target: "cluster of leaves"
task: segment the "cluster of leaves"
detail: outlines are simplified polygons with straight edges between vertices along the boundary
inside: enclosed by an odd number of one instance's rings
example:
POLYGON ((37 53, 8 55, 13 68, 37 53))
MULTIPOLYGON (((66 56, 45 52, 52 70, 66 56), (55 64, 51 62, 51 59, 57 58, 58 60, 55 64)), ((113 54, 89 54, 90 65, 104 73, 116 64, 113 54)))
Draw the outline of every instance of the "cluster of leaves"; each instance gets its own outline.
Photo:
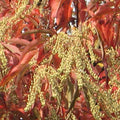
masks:
POLYGON ((15 120, 23 119, 24 120, 57 119, 55 120, 66 119, 95 120, 93 119, 102 120, 120 119, 119 97, 120 79, 120 47, 119 49, 120 41, 120 0, 92 0, 88 3, 84 0, 1 0, 0 3, 0 118, 4 119, 15 120), (109 107, 113 104, 111 108, 109 107))

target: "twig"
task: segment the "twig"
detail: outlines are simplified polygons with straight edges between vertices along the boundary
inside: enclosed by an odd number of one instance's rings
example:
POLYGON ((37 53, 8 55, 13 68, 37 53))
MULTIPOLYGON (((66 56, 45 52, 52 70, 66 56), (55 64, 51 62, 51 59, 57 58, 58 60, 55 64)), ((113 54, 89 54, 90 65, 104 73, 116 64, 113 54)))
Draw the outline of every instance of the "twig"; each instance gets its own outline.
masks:
POLYGON ((21 34, 24 35, 36 33, 47 33, 51 35, 58 34, 54 31, 48 30, 38 29, 34 29, 36 30, 30 30, 23 33, 21 34))

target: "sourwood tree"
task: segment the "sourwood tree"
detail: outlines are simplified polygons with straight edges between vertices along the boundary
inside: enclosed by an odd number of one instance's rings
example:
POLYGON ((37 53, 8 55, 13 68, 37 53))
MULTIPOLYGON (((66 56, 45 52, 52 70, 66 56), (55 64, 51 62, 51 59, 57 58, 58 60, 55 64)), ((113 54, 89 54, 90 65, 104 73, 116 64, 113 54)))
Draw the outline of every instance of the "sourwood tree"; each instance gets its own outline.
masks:
POLYGON ((3 120, 120 120, 120 0, 92 0, 88 1, 82 0, 0 0, 0 119, 3 120))

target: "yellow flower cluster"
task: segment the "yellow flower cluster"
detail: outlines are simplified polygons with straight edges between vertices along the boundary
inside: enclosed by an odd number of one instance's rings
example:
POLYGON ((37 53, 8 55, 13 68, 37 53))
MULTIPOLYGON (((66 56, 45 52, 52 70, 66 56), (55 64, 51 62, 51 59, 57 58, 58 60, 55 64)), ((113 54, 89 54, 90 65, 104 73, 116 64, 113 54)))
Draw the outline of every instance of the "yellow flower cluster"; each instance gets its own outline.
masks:
MULTIPOLYGON (((83 41, 81 33, 80 35, 78 30, 74 30, 72 36, 68 36, 68 35, 62 32, 57 35, 58 36, 53 36, 50 40, 46 45, 48 46, 49 45, 51 46, 50 49, 53 48, 52 51, 52 53, 53 55, 58 54, 58 55, 61 59, 61 61, 60 65, 58 69, 55 69, 52 65, 51 67, 50 61, 52 60, 52 56, 51 55, 48 59, 42 60, 44 61, 40 64, 44 64, 43 65, 48 63, 47 68, 45 65, 45 70, 39 66, 38 67, 36 71, 40 71, 38 72, 36 72, 34 77, 34 81, 30 88, 30 94, 28 97, 28 101, 27 106, 25 109, 25 110, 29 110, 31 105, 33 104, 35 100, 35 96, 41 93, 34 92, 39 90, 40 90, 40 87, 35 87, 38 86, 40 83, 41 78, 42 80, 45 76, 48 79, 49 83, 49 89, 51 89, 52 93, 52 97, 57 98, 59 105, 60 103, 61 98, 60 94, 63 90, 64 92, 64 85, 66 85, 71 78, 70 77, 70 73, 72 70, 74 71, 77 78, 77 81, 79 89, 81 89, 84 85, 91 89, 93 89, 94 93, 97 91, 98 93, 98 90, 95 83, 94 82, 90 83, 91 75, 97 80, 98 80, 98 76, 92 70, 90 61, 87 56, 87 53, 84 46, 82 44, 83 41), (90 75, 89 75, 86 70, 87 68, 90 73, 90 75), (43 77, 41 77, 41 74, 44 74, 43 77), (39 82, 35 82, 35 81, 39 81, 39 82), (55 43, 53 42, 56 41, 55 43), (36 89, 33 89, 34 88, 36 89), (34 93, 34 96, 33 94, 34 93)), ((71 100, 68 100, 68 104, 70 107, 70 104, 71 100)), ((91 51, 92 51, 92 49, 88 50, 91 51)), ((69 88, 68 86, 67 89, 69 88)), ((72 99, 71 97, 70 99, 72 99)))
POLYGON ((5 36, 8 35, 10 38, 9 34, 6 33, 7 29, 12 29, 10 28, 14 25, 12 24, 15 24, 21 20, 20 18, 24 18, 26 14, 27 16, 36 6, 39 0, 34 0, 33 6, 32 4, 29 9, 26 10, 26 6, 28 5, 29 1, 30 0, 19 0, 17 4, 16 5, 12 5, 12 4, 11 2, 11 7, 15 7, 15 14, 14 14, 11 16, 3 17, 3 18, 0 22, 0 41, 4 41, 5 36))
POLYGON ((104 115, 100 112, 100 106, 97 104, 96 106, 96 102, 93 96, 90 92, 89 90, 88 95, 90 96, 89 100, 90 106, 91 111, 93 115, 96 120, 103 120, 101 119, 104 115))
POLYGON ((2 74, 1 77, 2 77, 6 74, 8 69, 7 66, 7 60, 4 52, 4 48, 2 44, 0 42, 0 68, 2 73, 0 74, 2 74))
POLYGON ((36 68, 33 78, 34 78, 31 84, 30 88, 29 92, 30 90, 30 94, 28 96, 28 101, 26 106, 24 110, 27 111, 30 109, 31 109, 32 105, 34 105, 35 99, 36 99, 36 95, 39 94, 40 100, 42 105, 45 105, 45 101, 42 94, 41 89, 41 79, 44 79, 45 77, 45 70, 46 72, 45 66, 41 65, 43 66, 38 66, 40 67, 36 68))

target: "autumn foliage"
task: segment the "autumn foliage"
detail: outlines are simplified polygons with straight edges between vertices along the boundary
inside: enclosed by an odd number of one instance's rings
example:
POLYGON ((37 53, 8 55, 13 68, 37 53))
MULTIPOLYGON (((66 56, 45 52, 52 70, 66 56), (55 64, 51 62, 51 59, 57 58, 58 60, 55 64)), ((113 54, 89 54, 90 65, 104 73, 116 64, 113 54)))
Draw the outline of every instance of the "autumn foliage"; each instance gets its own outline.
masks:
POLYGON ((120 106, 119 102, 120 98, 120 61, 120 0, 91 0, 88 2, 84 0, 0 0, 0 118, 3 120, 73 120, 111 120, 120 119, 120 106), (113 104, 114 109, 108 107, 113 104))

